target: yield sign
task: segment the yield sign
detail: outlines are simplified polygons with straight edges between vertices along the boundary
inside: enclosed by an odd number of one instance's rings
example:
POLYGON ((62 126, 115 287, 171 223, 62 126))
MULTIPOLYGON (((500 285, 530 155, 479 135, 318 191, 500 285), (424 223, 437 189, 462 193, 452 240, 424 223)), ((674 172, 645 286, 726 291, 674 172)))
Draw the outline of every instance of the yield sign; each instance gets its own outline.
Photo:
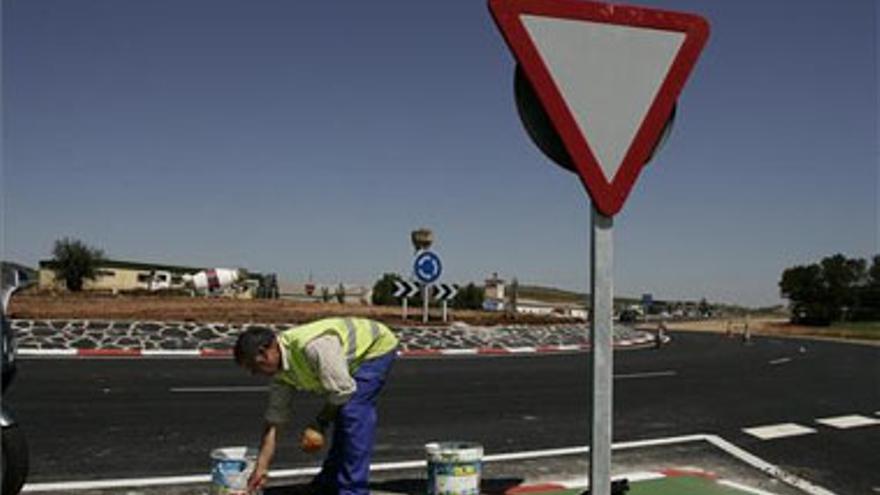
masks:
POLYGON ((621 209, 641 169, 645 164, 708 37, 709 25, 702 17, 690 14, 577 0, 489 0, 490 10, 505 39, 529 79, 573 161, 576 169, 596 208, 604 215, 612 216, 621 209))

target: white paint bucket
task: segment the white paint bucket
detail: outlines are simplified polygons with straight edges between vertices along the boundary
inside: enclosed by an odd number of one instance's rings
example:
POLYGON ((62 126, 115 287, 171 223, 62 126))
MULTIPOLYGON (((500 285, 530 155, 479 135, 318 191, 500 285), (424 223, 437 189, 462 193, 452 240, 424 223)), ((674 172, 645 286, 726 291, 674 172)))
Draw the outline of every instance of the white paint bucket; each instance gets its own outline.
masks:
POLYGON ((427 457, 428 482, 427 491, 428 495, 479 495, 482 466, 483 447, 479 444, 470 442, 434 442, 425 445, 427 457))
POLYGON ((256 449, 245 447, 227 447, 214 449, 211 453, 212 465, 212 495, 255 495, 247 490, 247 482, 250 475, 253 471, 258 453, 256 449))

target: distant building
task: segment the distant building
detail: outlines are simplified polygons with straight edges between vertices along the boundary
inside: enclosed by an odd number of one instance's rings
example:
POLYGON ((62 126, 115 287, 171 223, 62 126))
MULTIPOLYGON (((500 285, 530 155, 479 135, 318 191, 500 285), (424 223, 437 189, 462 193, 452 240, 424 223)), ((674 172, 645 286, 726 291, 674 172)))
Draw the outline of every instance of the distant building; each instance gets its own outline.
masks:
POLYGON ((499 278, 497 273, 493 273, 492 277, 485 280, 484 292, 486 300, 497 300, 504 301, 505 297, 505 281, 499 278))
MULTIPOLYGON (((97 276, 94 280, 84 279, 83 291, 101 291, 114 293, 130 291, 190 290, 186 280, 196 274, 210 269, 199 267, 172 265, 116 260, 103 260, 97 267, 97 276)), ((57 278, 55 270, 57 263, 53 260, 44 260, 39 262, 38 279, 39 288, 61 290, 65 289, 64 281, 57 278)), ((253 278, 260 276, 252 274, 249 279, 244 281, 232 290, 224 291, 225 295, 246 298, 254 297, 259 283, 253 278)))
POLYGON ((33 282, 37 280, 37 271, 27 266, 13 262, 4 261, 0 261, 0 280, 2 280, 2 286, 7 287, 13 285, 16 279, 16 271, 20 279, 29 282, 33 282))
POLYGON ((589 310, 581 304, 560 302, 550 302, 519 299, 517 306, 517 313, 525 314, 549 316, 553 315, 561 317, 577 318, 584 320, 588 319, 589 315, 589 310))
MULTIPOLYGON (((326 297, 328 302, 339 302, 338 293, 340 289, 340 284, 323 284, 311 282, 291 282, 282 280, 278 284, 278 290, 280 298, 285 299, 306 302, 322 302, 326 297)), ((363 286, 354 284, 341 284, 345 304, 362 305, 372 305, 372 287, 363 286)))

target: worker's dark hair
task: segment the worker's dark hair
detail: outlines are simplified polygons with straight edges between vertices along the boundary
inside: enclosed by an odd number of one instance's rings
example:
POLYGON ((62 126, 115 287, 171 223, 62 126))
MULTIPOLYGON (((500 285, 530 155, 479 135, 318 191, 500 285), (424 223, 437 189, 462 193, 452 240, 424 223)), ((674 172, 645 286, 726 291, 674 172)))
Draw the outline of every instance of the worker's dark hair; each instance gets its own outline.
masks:
POLYGON ((234 357, 237 365, 252 366, 260 352, 271 344, 275 338, 275 333, 271 328, 259 326, 252 326, 239 335, 234 348, 234 357))

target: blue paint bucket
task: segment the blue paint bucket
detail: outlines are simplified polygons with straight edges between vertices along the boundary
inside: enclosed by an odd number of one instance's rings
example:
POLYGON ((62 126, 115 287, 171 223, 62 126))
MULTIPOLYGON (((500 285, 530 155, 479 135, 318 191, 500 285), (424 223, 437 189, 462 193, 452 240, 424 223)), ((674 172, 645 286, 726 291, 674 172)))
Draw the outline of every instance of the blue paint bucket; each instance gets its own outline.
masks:
POLYGON ((428 495, 479 495, 482 466, 483 446, 472 442, 433 442, 425 445, 427 460, 427 473, 428 477, 427 490, 428 495))
POLYGON ((247 489, 247 481, 253 471, 258 453, 256 449, 244 447, 226 447, 214 449, 211 453, 212 465, 211 475, 212 479, 212 495, 256 495, 247 489))

